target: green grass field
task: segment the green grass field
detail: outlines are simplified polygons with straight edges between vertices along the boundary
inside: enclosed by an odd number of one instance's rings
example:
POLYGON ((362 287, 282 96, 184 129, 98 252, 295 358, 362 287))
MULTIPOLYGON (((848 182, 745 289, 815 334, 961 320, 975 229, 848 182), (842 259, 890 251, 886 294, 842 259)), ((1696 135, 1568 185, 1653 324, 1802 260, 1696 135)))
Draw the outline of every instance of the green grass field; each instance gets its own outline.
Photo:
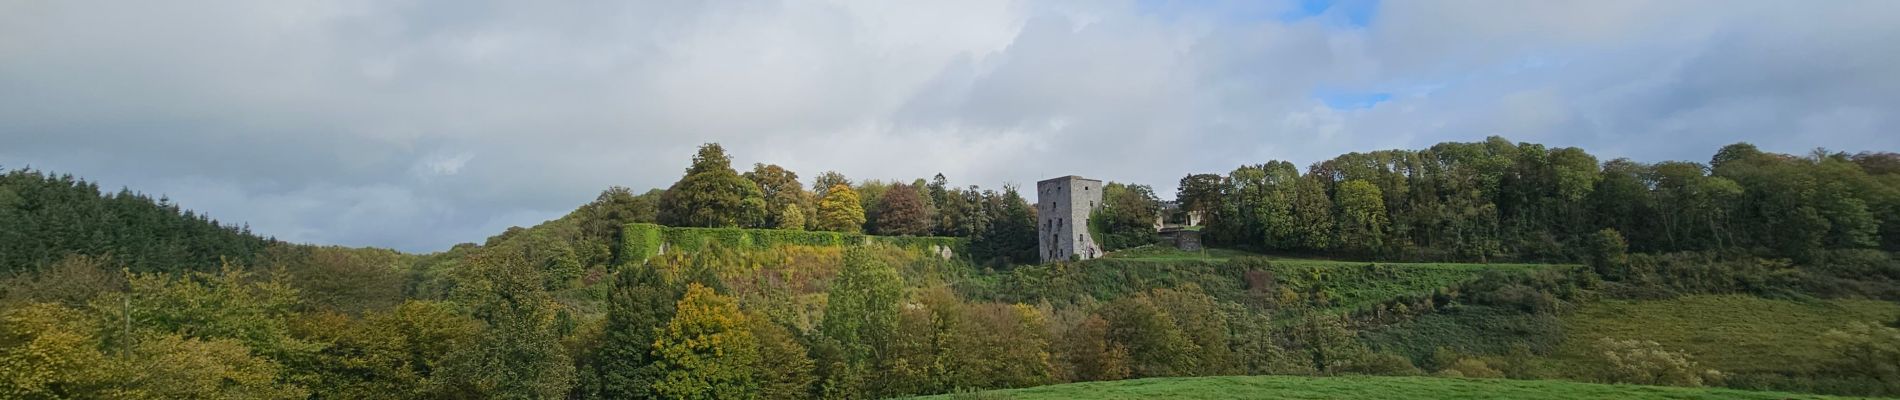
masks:
POLYGON ((1446 378, 1349 376, 1334 377, 1242 376, 1236 377, 1161 378, 1065 384, 1018 389, 926 397, 930 399, 1006 399, 1023 400, 1046 399, 1289 399, 1498 399, 1557 400, 1580 399, 1830 399, 1838 397, 1771 392, 1758 392, 1721 389, 1592 384, 1575 382, 1446 378))
POLYGON ((1656 301, 1602 301, 1590 303, 1562 319, 1567 336, 1557 355, 1557 359, 1579 362, 1590 352, 1593 342, 1601 337, 1654 340, 1669 348, 1688 352, 1706 367, 1726 372, 1770 372, 1801 373, 1815 371, 1829 358, 1818 339, 1821 334, 1854 321, 1886 323, 1900 316, 1900 304, 1875 300, 1787 301, 1735 295, 1703 295, 1656 301))

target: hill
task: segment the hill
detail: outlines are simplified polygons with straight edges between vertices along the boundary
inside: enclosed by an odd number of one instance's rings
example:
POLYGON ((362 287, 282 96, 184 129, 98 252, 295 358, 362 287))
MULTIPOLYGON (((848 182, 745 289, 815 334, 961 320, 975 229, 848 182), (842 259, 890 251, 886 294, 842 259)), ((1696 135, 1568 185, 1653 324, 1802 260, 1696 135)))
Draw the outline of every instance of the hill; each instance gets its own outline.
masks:
POLYGON ((1644 399, 1830 399, 1839 397, 1717 389, 1595 384, 1557 381, 1406 377, 1343 376, 1337 377, 1245 376, 1238 377, 1156 378, 1063 384, 1020 389, 925 397, 919 399, 1002 399, 1023 400, 1046 399, 1305 399, 1314 400, 1337 399, 1367 400, 1372 399, 1520 399, 1530 400, 1615 399, 1637 400, 1644 399))
POLYGON ((105 256, 135 271, 167 271, 214 268, 224 259, 249 264, 276 240, 252 234, 246 226, 226 224, 202 214, 186 210, 162 197, 157 199, 126 189, 113 193, 102 192, 97 184, 67 175, 55 175, 28 169, 0 172, 0 273, 35 269, 74 255, 105 256))

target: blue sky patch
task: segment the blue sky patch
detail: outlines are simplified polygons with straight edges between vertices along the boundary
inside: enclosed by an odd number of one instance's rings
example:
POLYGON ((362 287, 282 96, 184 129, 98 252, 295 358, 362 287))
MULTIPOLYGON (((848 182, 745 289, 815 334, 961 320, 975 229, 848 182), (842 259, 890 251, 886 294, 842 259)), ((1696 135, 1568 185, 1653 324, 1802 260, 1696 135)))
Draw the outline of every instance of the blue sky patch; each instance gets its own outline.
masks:
POLYGON ((1379 5, 1379 0, 1301 0, 1296 8, 1281 16, 1282 21, 1291 22, 1317 17, 1328 16, 1344 26, 1355 28, 1362 28, 1368 26, 1375 15, 1379 5))
POLYGON ((1391 93, 1383 92, 1353 92, 1324 89, 1313 91, 1312 97, 1321 101, 1329 107, 1334 109, 1343 110, 1361 109, 1370 108, 1377 104, 1391 100, 1391 93))

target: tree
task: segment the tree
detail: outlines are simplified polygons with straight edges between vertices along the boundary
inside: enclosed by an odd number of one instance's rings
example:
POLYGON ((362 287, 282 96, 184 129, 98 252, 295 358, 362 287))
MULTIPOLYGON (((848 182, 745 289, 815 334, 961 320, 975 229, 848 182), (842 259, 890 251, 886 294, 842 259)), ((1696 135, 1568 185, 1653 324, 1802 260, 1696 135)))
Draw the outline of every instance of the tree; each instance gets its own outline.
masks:
POLYGON ((759 163, 755 165, 752 171, 745 173, 744 177, 757 185, 765 202, 765 210, 769 210, 763 223, 767 226, 785 229, 795 225, 802 230, 806 210, 812 207, 810 197, 804 190, 796 174, 779 166, 759 163))
POLYGON ((825 171, 814 178, 810 191, 821 193, 827 192, 833 187, 841 184, 850 187, 853 183, 842 174, 836 171, 825 171))
POLYGON ((1295 235, 1300 248, 1311 250, 1324 250, 1330 248, 1333 243, 1332 233, 1334 226, 1332 215, 1332 203, 1319 176, 1311 173, 1299 179, 1293 212, 1296 223, 1295 235))
POLYGON ((443 372, 459 397, 474 397, 520 399, 548 399, 563 397, 574 380, 574 367, 559 344, 552 325, 555 303, 546 291, 540 271, 527 263, 518 252, 477 252, 463 262, 453 298, 468 307, 472 315, 488 326, 473 344, 451 355, 443 372))
POLYGON ((785 230, 804 230, 806 225, 805 210, 794 204, 785 204, 777 215, 777 224, 775 228, 785 230))
POLYGON ((901 236, 927 236, 931 231, 930 220, 926 206, 920 193, 911 185, 893 185, 884 195, 879 205, 877 226, 879 234, 901 236))
POLYGON ((882 208, 883 199, 890 189, 898 184, 885 182, 880 180, 872 179, 860 181, 853 189, 859 197, 861 209, 865 210, 867 224, 862 231, 869 233, 881 232, 877 224, 880 220, 880 215, 882 208))
POLYGON ((754 314, 748 317, 749 327, 758 344, 759 361, 757 366, 755 380, 759 384, 758 397, 765 399, 802 399, 812 397, 812 385, 815 381, 814 362, 808 355, 806 347, 800 344, 788 329, 772 322, 763 315, 754 314))
POLYGON ((1010 263, 1026 264, 1039 262, 1035 212, 1013 187, 1006 187, 1002 196, 987 196, 989 202, 986 206, 986 228, 978 232, 969 245, 973 259, 986 263, 1006 265, 1010 263))
POLYGON ((1113 251, 1152 243, 1156 240, 1154 224, 1159 212, 1159 202, 1150 187, 1143 185, 1128 185, 1110 182, 1102 188, 1104 206, 1092 213, 1089 223, 1091 234, 1098 238, 1105 250, 1113 251))
POLYGON ((659 370, 663 371, 661 379, 653 384, 654 393, 662 398, 681 399, 720 399, 757 397, 759 387, 755 370, 760 362, 756 340, 751 332, 747 316, 739 310, 736 300, 716 293, 710 288, 692 282, 678 302, 674 317, 653 344, 653 350, 659 370))
POLYGON ((865 222, 865 214, 856 192, 849 186, 842 184, 836 184, 828 190, 817 206, 817 213, 816 230, 852 233, 861 233, 865 222))
POLYGON ((661 198, 661 223, 674 226, 711 227, 755 227, 763 225, 766 204, 758 185, 744 178, 731 168, 729 158, 721 146, 715 143, 709 143, 701 146, 685 176, 669 188, 661 198))
POLYGON ((345 398, 378 399, 448 398, 452 393, 437 372, 442 370, 450 354, 473 344, 481 329, 480 323, 458 312, 448 303, 411 301, 389 310, 371 312, 359 320, 337 313, 322 313, 307 315, 294 322, 293 329, 298 335, 327 345, 314 356, 307 369, 317 377, 311 383, 313 392, 345 398))
POLYGON ((667 326, 674 317, 677 303, 682 294, 678 288, 668 283, 653 265, 633 264, 622 268, 608 297, 605 336, 596 370, 601 374, 601 395, 610 398, 637 398, 653 396, 652 385, 659 379, 660 373, 651 366, 656 362, 651 349, 661 327, 667 326))
POLYGON ((1207 217, 1211 217, 1212 213, 1220 209, 1223 205, 1223 180, 1219 175, 1211 174, 1192 174, 1180 179, 1176 197, 1182 210, 1189 212, 1198 212, 1207 217))
POLYGON ((21 305, 0 311, 0 397, 15 398, 80 398, 97 396, 100 391, 114 386, 113 381, 119 378, 111 375, 109 357, 99 351, 101 340, 93 335, 90 318, 82 313, 56 304, 41 303, 21 305))
POLYGON ((1627 265, 1628 259, 1626 253, 1628 248, 1628 244, 1619 232, 1611 228, 1604 228, 1590 238, 1587 244, 1587 252, 1586 261, 1595 271, 1600 276, 1620 278, 1624 276, 1623 269, 1627 265))
POLYGON ((582 216, 581 229, 586 238, 611 242, 618 240, 621 229, 625 224, 640 222, 652 223, 657 221, 657 201, 663 191, 653 191, 640 195, 634 195, 628 187, 613 186, 599 193, 596 199, 576 210, 575 214, 582 216))
POLYGON ((1340 184, 1336 198, 1339 208, 1339 228, 1341 232, 1340 238, 1344 244, 1366 251, 1377 251, 1383 248, 1383 242, 1388 222, 1383 196, 1380 189, 1369 182, 1361 180, 1351 180, 1340 184))
POLYGON ((895 268, 876 255, 873 247, 856 246, 845 249, 843 267, 827 292, 826 308, 819 329, 827 343, 837 348, 837 356, 829 370, 827 386, 847 391, 855 390, 878 360, 882 358, 897 329, 899 301, 902 294, 903 283, 895 268))
POLYGON ((1107 336, 1111 348, 1127 349, 1131 377, 1160 377, 1189 375, 1198 370, 1201 361, 1195 356, 1201 349, 1182 332, 1173 318, 1146 296, 1137 295, 1124 297, 1111 302, 1101 311, 1102 317, 1109 325, 1107 336))

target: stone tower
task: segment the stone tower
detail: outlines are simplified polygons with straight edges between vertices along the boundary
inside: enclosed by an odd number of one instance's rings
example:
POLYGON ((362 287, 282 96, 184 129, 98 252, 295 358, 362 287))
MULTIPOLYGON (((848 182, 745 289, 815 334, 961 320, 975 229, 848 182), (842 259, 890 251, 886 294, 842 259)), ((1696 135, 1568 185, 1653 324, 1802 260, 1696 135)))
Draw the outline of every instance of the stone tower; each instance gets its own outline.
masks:
POLYGON ((1090 214, 1102 206, 1102 181, 1072 175, 1040 181, 1037 185, 1038 239, 1041 260, 1045 263, 1072 259, 1093 259, 1103 254, 1102 250, 1091 236, 1087 225, 1090 214))

